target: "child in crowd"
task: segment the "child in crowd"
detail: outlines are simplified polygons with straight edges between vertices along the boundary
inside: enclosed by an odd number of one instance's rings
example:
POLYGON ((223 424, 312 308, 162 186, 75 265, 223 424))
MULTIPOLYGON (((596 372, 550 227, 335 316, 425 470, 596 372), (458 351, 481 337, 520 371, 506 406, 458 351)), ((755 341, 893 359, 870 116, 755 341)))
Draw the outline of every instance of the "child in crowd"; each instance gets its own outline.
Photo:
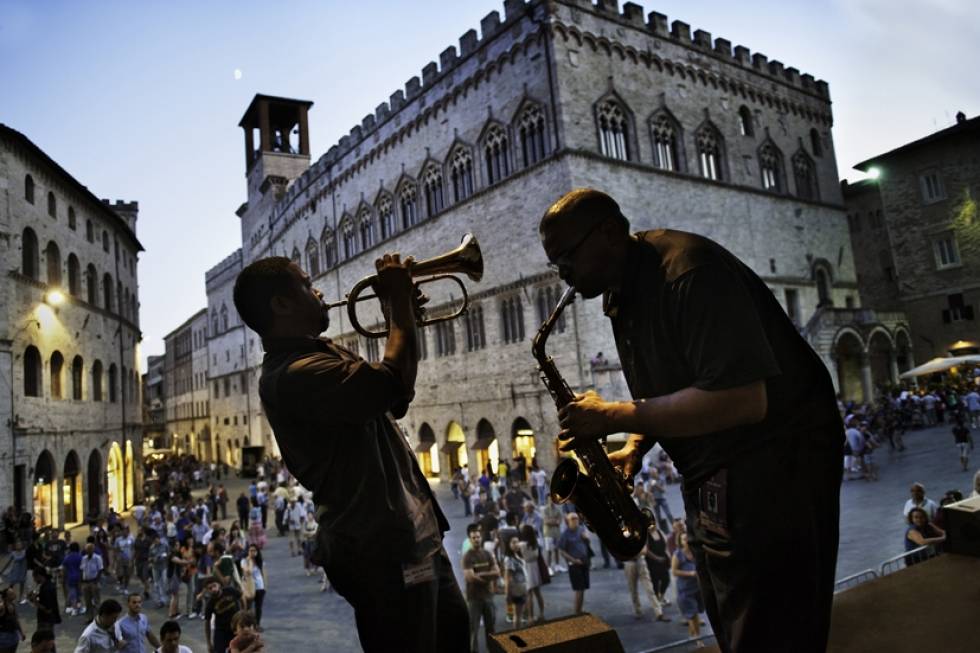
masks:
POLYGON ((263 653, 265 648, 257 629, 257 619, 250 611, 242 610, 235 614, 232 620, 232 626, 235 636, 229 644, 229 653, 263 653))

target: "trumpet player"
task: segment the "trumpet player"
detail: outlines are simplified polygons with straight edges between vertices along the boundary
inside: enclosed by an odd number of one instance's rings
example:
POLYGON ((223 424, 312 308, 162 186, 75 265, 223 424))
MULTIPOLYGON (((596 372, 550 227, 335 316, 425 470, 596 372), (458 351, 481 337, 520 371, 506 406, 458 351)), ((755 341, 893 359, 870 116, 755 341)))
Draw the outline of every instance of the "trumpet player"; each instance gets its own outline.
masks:
POLYGON ((566 194, 547 210, 539 226, 544 251, 561 278, 586 298, 602 296, 604 314, 609 318, 632 401, 611 402, 590 391, 559 410, 563 450, 575 448, 576 443, 618 432, 633 433, 626 447, 608 457, 630 477, 639 470, 643 455, 658 441, 681 471, 688 530, 707 612, 722 651, 741 653, 751 651, 824 652, 828 635, 838 541, 842 446, 842 427, 829 374, 820 359, 800 335, 764 282, 742 262, 716 243, 694 234, 666 229, 630 234, 629 223, 612 197, 593 189, 579 189, 566 194))
POLYGON ((392 419, 403 417, 413 397, 418 361, 416 322, 423 298, 411 278, 412 258, 402 260, 397 253, 377 258, 374 290, 388 319, 389 333, 382 362, 372 364, 329 339, 318 337, 328 328, 329 318, 321 291, 314 288, 308 275, 288 258, 274 257, 253 262, 240 273, 234 288, 234 303, 244 323, 261 336, 265 353, 258 391, 287 468, 314 496, 319 527, 313 559, 324 568, 333 587, 352 605, 363 651, 462 651, 468 647, 467 610, 442 543, 448 524, 407 443, 392 419))

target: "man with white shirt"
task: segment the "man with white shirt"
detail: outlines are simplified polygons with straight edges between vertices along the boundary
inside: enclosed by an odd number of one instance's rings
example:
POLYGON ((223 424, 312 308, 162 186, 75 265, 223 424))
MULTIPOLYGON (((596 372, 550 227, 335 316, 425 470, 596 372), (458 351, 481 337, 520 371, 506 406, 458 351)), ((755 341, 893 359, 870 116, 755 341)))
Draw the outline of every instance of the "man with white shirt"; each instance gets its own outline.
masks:
POLYGON ((920 483, 914 483, 910 489, 911 498, 904 504, 903 514, 907 521, 909 512, 914 508, 921 508, 928 514, 930 522, 934 521, 938 505, 932 500, 925 497, 925 487, 920 483))
POLYGON ((101 556, 95 552, 94 538, 90 536, 85 547, 85 552, 80 563, 81 577, 81 587, 83 599, 83 613, 88 612, 94 615, 100 599, 100 592, 99 581, 104 569, 104 564, 101 556))
POLYGON ((116 601, 112 599, 107 599, 100 604, 95 618, 83 631, 78 640, 74 653, 116 653, 119 642, 114 631, 114 625, 122 610, 122 606, 116 601))
POLYGON ((976 428, 980 423, 980 392, 979 394, 975 388, 965 395, 964 400, 970 415, 971 425, 972 428, 976 428))
POLYGON ((160 644, 155 653, 192 653, 190 648, 180 644, 181 630, 180 625, 175 621, 171 620, 163 623, 160 630, 160 644))

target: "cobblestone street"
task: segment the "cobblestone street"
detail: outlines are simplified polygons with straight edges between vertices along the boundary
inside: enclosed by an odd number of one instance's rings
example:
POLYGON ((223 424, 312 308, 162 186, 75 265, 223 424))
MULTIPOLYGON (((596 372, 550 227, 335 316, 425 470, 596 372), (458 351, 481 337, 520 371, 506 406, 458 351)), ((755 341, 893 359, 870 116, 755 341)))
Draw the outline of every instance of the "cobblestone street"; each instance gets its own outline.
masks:
MULTIPOLYGON (((874 567, 886 558, 901 552, 904 527, 900 512, 912 481, 924 482, 929 496, 937 500, 950 488, 968 492, 973 474, 960 471, 957 456, 947 427, 917 431, 906 436, 907 451, 890 456, 886 447, 875 454, 882 472, 880 482, 845 481, 842 498, 841 544, 837 578, 874 567)), ((317 579, 306 576, 299 557, 290 557, 286 538, 270 535, 265 555, 269 587, 263 620, 269 653, 289 652, 296 653, 327 651, 344 653, 360 651, 352 612, 345 601, 332 592, 321 593, 317 579)), ((603 569, 601 556, 592 562, 599 567, 592 574, 592 587, 586 594, 585 607, 615 627, 628 653, 637 653, 687 636, 673 605, 667 611, 672 623, 655 623, 649 607, 643 620, 634 619, 623 575, 617 568, 603 569)), ((464 536, 466 521, 460 501, 454 501, 447 485, 441 484, 435 489, 452 525, 445 544, 460 577, 458 552, 464 536)), ((571 594, 566 575, 558 575, 543 591, 548 618, 571 613, 571 594)), ((196 653, 207 653, 203 638, 204 621, 182 619, 183 641, 196 653)), ((58 650, 71 651, 83 625, 82 617, 67 617, 59 631, 58 650)), ((668 497, 675 514, 681 510, 679 487, 670 485, 668 497)), ((164 619, 164 611, 151 607, 148 611, 153 628, 157 630, 164 619)), ((33 633, 33 610, 23 610, 26 632, 33 633)), ((230 496, 236 496, 245 483, 233 479, 228 485, 230 496)), ((499 600, 497 629, 505 629, 503 601, 499 600)), ((109 589, 102 596, 115 596, 109 589)), ((76 531, 76 540, 84 533, 76 531)))

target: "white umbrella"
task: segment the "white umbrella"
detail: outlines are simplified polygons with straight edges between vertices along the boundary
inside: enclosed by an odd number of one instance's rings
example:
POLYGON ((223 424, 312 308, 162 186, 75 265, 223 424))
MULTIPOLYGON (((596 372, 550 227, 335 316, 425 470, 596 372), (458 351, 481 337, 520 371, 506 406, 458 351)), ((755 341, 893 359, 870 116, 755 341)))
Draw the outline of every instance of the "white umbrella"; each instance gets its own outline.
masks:
POLYGON ((967 356, 945 357, 941 357, 935 358, 922 365, 921 365, 902 373, 899 378, 905 379, 937 373, 946 371, 954 367, 960 366, 964 364, 980 364, 980 355, 965 355, 967 356))

